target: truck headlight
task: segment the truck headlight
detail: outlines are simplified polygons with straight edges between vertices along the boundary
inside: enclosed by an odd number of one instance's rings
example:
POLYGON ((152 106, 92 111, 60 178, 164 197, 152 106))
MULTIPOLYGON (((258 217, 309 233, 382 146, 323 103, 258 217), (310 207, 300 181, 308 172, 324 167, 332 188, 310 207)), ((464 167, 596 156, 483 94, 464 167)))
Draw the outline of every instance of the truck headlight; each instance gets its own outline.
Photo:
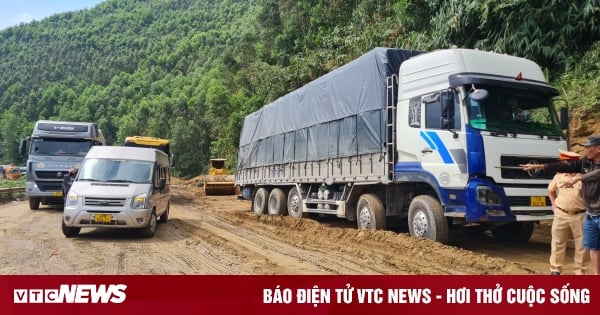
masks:
POLYGON ((70 191, 67 196, 65 200, 65 207, 76 207, 77 205, 78 200, 78 196, 76 192, 70 191))
POLYGON ((147 198, 147 194, 145 193, 134 197, 132 201, 132 208, 135 209, 144 209, 146 208, 147 198))
POLYGON ((476 189, 477 198, 479 202, 480 203, 486 205, 501 205, 501 200, 499 195, 493 191, 490 187, 484 186, 478 186, 476 189))

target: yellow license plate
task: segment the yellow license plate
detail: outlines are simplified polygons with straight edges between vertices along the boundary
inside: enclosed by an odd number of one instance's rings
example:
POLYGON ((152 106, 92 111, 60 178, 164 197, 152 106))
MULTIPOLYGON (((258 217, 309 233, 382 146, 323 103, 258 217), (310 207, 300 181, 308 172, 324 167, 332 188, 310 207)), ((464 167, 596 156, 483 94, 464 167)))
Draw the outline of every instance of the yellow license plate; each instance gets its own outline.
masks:
POLYGON ((96 224, 109 224, 112 220, 112 215, 110 214, 95 214, 93 217, 94 220, 96 224))
POLYGON ((542 207, 546 206, 546 197, 542 196, 531 196, 530 199, 530 206, 535 207, 542 207))
POLYGON ((53 191, 53 196, 56 197, 62 197, 63 195, 62 191, 55 191, 54 193, 53 191))

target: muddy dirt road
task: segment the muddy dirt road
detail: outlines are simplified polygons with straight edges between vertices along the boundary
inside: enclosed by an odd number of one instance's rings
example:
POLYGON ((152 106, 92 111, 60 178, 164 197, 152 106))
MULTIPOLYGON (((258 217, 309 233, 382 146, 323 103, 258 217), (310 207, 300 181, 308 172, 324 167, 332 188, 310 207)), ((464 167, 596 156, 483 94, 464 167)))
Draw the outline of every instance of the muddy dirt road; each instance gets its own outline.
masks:
POLYGON ((250 202, 237 200, 235 196, 204 196, 202 190, 192 185, 175 185, 169 221, 159 225, 154 238, 142 238, 134 231, 107 229, 82 229, 80 236, 66 239, 59 228, 63 209, 44 206, 36 211, 29 210, 27 201, 21 201, 0 205, 0 274, 225 274, 229 275, 256 274, 548 274, 548 258, 550 247, 549 224, 545 222, 536 226, 532 240, 526 245, 496 243, 490 235, 480 235, 474 240, 462 232, 453 233, 451 245, 444 245, 423 239, 411 238, 401 227, 394 231, 359 231, 352 223, 332 218, 308 218, 297 220, 287 217, 256 216, 250 210, 250 202))

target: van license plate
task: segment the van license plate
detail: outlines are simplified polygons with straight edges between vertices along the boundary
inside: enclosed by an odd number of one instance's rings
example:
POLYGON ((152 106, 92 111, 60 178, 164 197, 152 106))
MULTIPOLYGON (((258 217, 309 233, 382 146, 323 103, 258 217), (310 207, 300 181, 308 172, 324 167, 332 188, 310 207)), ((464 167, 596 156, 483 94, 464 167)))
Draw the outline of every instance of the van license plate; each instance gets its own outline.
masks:
POLYGON ((63 195, 62 191, 55 191, 54 193, 53 191, 53 196, 56 197, 62 197, 63 195))
POLYGON ((542 207, 546 206, 546 197, 542 196, 531 196, 530 199, 530 206, 535 207, 542 207))
POLYGON ((93 217, 94 220, 96 224, 107 224, 111 223, 112 219, 112 215, 110 214, 95 214, 93 217))

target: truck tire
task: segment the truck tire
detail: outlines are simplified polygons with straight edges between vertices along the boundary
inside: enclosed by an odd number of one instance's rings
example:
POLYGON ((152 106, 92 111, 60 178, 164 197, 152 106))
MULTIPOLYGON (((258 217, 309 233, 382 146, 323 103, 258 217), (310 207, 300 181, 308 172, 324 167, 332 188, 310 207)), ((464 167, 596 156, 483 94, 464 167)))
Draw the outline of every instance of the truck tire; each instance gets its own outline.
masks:
POLYGON ((359 229, 381 230, 386 228, 386 219, 385 210, 379 198, 374 194, 363 194, 359 199, 357 205, 357 225, 359 229))
POLYGON ((257 190, 253 200, 252 206, 253 210, 256 215, 261 215, 266 213, 269 195, 269 191, 265 188, 262 187, 257 190))
POLYGON ((165 211, 159 218, 159 222, 162 223, 166 223, 168 221, 170 209, 170 200, 167 204, 166 210, 165 211))
POLYGON ((409 205, 408 218, 409 231, 411 236, 427 238, 442 243, 448 243, 449 233, 447 221, 444 215, 443 209, 439 201, 434 197, 426 195, 421 195, 414 198, 409 205))
POLYGON ((303 206, 302 197, 300 191, 296 188, 298 187, 294 187, 290 189, 288 194, 287 205, 289 215, 294 218, 299 219, 303 217, 307 217, 309 213, 303 213, 303 206))
POLYGON ((521 244, 524 244, 528 242, 533 232, 534 226, 534 222, 515 222, 496 227, 491 230, 492 234, 496 240, 503 242, 509 242, 521 244))
POLYGON ((34 197, 29 197, 29 206, 31 210, 38 210, 40 205, 40 198, 34 197))
POLYGON ((145 227, 141 229, 141 232, 142 236, 146 237, 150 237, 154 236, 157 226, 157 219, 155 211, 153 211, 148 221, 148 223, 145 227))
POLYGON ((75 227, 70 227, 66 226, 64 220, 62 220, 62 231, 65 236, 69 238, 69 237, 73 237, 77 236, 80 232, 81 228, 75 227))
POLYGON ((285 192, 281 188, 276 188, 271 191, 269 196, 268 205, 268 213, 271 215, 287 215, 287 200, 285 192))

